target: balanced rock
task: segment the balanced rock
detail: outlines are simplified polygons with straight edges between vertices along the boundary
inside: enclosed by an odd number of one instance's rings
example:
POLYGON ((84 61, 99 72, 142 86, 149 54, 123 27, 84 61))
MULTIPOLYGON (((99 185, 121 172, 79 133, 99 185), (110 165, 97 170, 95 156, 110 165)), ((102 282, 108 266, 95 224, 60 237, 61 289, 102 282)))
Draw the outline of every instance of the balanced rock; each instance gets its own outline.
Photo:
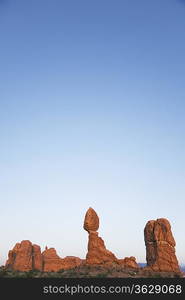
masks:
POLYGON ((146 248, 146 254, 147 266, 154 271, 179 272, 179 267, 177 259, 175 253, 175 246, 176 244, 173 236, 171 230, 171 225, 167 219, 162 218, 160 219, 148 221, 145 227, 144 232, 144 236, 146 248))
POLYGON ((92 210, 91 206, 87 211, 85 216, 84 225, 84 229, 89 232, 92 231, 97 231, 99 227, 99 218, 97 214, 93 208, 92 210))
POLYGON ((38 270, 42 270, 42 259, 40 247, 37 245, 32 245, 32 243, 28 240, 23 240, 21 243, 17 243, 12 250, 10 250, 8 255, 8 259, 5 266, 8 269, 20 271, 29 271, 34 269, 38 270))
POLYGON ((88 252, 86 256, 86 264, 94 265, 97 264, 104 264, 108 263, 117 262, 117 259, 113 253, 106 249, 104 242, 101 237, 98 236, 98 232, 96 232, 99 227, 99 218, 96 212, 91 208, 90 207, 86 213, 84 223, 84 229, 89 232, 88 248, 88 252))

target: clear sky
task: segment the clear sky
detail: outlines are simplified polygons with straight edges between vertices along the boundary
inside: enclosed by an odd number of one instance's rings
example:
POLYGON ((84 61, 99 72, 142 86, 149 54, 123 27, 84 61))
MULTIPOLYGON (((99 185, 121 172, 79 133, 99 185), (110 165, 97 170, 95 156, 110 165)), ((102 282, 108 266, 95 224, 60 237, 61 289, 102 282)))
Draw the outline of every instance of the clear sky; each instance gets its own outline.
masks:
POLYGON ((87 250, 87 234, 83 229, 83 221, 86 210, 91 206, 96 210, 100 218, 99 234, 104 240, 107 248, 120 258, 127 256, 135 256, 138 262, 145 262, 145 249, 143 231, 146 221, 162 217, 169 219, 177 245, 176 251, 179 262, 185 263, 185 238, 184 233, 185 213, 185 1, 171 0, 54 0, 0 0, 0 214, 0 263, 4 264, 9 250, 18 242, 27 238, 42 247, 55 247, 60 256, 72 255, 85 258, 87 250))

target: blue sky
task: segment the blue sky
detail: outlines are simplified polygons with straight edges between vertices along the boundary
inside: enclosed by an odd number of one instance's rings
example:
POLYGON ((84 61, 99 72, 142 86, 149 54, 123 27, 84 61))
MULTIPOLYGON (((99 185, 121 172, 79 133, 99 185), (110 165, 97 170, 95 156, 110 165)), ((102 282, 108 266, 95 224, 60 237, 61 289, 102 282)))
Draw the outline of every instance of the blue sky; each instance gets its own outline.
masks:
POLYGON ((106 246, 120 258, 127 256, 135 256, 138 262, 145 262, 145 249, 143 233, 144 226, 148 220, 163 217, 169 219, 177 243, 176 251, 179 262, 185 263, 184 223, 185 200, 185 118, 185 1, 162 0, 87 0, 34 0, 30 1, 16 0, 0 1, 0 206, 1 210, 0 225, 2 229, 0 247, 0 261, 3 265, 7 257, 8 250, 23 239, 28 239, 42 247, 55 247, 60 256, 73 255, 84 258, 87 250, 87 234, 83 229, 83 221, 86 210, 91 206, 96 210, 100 218, 99 234, 104 239, 106 246))

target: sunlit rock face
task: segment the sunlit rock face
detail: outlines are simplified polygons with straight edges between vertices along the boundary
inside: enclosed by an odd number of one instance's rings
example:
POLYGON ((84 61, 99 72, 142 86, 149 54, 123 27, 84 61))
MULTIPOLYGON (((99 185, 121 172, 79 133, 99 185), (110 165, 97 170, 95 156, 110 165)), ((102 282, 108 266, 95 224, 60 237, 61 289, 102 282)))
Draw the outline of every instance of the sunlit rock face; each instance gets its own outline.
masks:
POLYGON ((175 253, 175 245, 176 245, 171 229, 171 225, 167 219, 162 218, 160 219, 148 221, 145 227, 144 232, 144 236, 146 248, 146 253, 147 267, 155 271, 179 272, 179 267, 177 259, 175 253))

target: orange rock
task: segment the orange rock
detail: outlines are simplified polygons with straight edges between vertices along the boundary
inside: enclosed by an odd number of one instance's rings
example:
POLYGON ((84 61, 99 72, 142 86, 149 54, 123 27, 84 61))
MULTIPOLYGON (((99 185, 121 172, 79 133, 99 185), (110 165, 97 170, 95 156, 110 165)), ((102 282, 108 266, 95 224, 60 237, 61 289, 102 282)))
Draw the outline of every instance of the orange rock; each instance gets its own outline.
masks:
POLYGON ((10 269, 14 270, 13 269, 15 260, 16 260, 16 256, 19 248, 20 248, 20 243, 16 243, 16 244, 13 249, 8 252, 8 260, 6 261, 5 268, 10 269))
POLYGON ((32 245, 32 244, 29 240, 25 240, 20 243, 17 243, 13 249, 9 251, 8 258, 5 267, 9 269, 21 271, 29 271, 33 269, 42 270, 42 260, 40 248, 38 245, 32 245))
POLYGON ((126 268, 132 268, 136 269, 140 267, 139 266, 136 261, 136 258, 132 256, 130 257, 125 257, 124 259, 120 259, 119 258, 118 263, 122 265, 126 268))
POLYGON ((84 225, 84 229, 89 232, 92 231, 97 231, 99 227, 99 218, 97 214, 93 208, 92 210, 91 206, 87 211, 85 216, 84 225))
POLYGON ((72 256, 68 256, 63 259, 58 256, 55 249, 53 248, 48 248, 50 249, 46 249, 42 254, 43 258, 43 271, 46 272, 55 271, 55 272, 60 270, 62 269, 64 270, 73 268, 77 266, 81 265, 82 261, 80 258, 72 256))
POLYGON ((43 270, 44 272, 57 271, 63 268, 61 266, 62 264, 62 260, 57 254, 55 249, 54 248, 50 248, 43 251, 42 255, 43 259, 43 270))
POLYGON ((166 219, 162 218, 155 220, 157 221, 152 220, 147 223, 144 230, 144 234, 146 249, 146 253, 147 267, 155 271, 179 272, 179 267, 177 259, 175 253, 175 241, 171 231, 171 227, 169 221, 166 219))
POLYGON ((32 257, 33 261, 32 264, 32 268, 33 270, 37 270, 42 271, 43 267, 43 261, 42 257, 41 250, 40 246, 34 244, 32 247, 32 254, 33 252, 32 257))
POLYGON ((106 249, 103 239, 100 237, 98 237, 98 233, 96 232, 91 232, 89 233, 88 252, 86 256, 86 264, 103 264, 108 263, 117 262, 117 259, 113 253, 106 249))
POLYGON ((70 256, 68 256, 62 259, 62 268, 60 269, 70 269, 81 265, 82 263, 82 259, 78 258, 80 257, 70 256))
POLYGON ((103 264, 115 262, 117 261, 117 259, 113 253, 106 249, 104 242, 101 237, 98 236, 98 232, 95 231, 99 228, 99 218, 96 212, 91 208, 90 207, 86 213, 84 223, 84 228, 89 234, 88 248, 88 252, 86 256, 86 264, 103 264))
POLYGON ((58 256, 54 248, 47 249, 47 246, 41 255, 41 251, 40 246, 33 244, 29 241, 22 241, 21 243, 17 243, 12 250, 10 250, 8 255, 8 259, 5 266, 7 269, 21 271, 25 271, 36 270, 48 272, 53 271, 57 271, 61 269, 69 269, 78 266, 82 264, 82 260, 80 258, 73 256, 68 256, 63 259, 58 256))

